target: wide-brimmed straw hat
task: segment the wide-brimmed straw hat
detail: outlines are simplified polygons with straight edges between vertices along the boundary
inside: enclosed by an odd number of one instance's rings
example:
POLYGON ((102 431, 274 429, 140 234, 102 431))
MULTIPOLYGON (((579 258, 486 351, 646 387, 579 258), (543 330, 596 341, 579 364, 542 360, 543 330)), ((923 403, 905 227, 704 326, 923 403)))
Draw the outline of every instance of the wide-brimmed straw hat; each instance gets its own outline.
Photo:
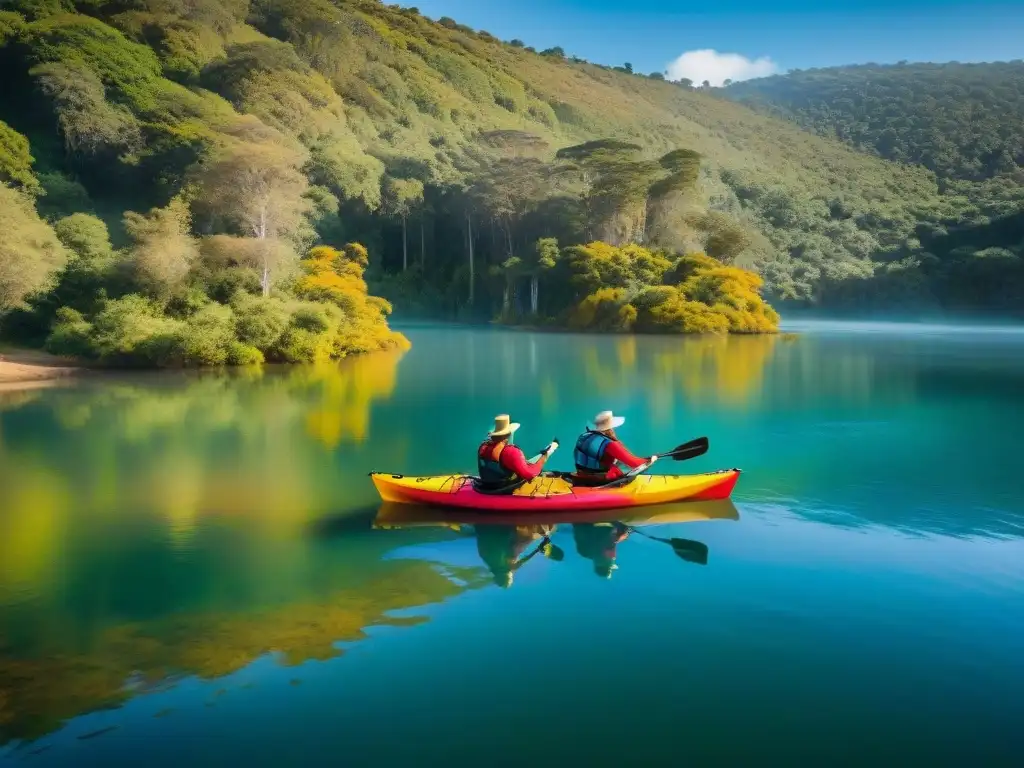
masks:
POLYGON ((489 433, 489 437, 497 437, 510 435, 520 428, 521 425, 510 421, 510 416, 506 414, 495 416, 495 428, 489 433))
POLYGON ((594 418, 593 425, 595 431, 602 432, 617 428, 621 426, 625 423, 625 418, 616 416, 615 417, 612 411, 603 411, 594 418))

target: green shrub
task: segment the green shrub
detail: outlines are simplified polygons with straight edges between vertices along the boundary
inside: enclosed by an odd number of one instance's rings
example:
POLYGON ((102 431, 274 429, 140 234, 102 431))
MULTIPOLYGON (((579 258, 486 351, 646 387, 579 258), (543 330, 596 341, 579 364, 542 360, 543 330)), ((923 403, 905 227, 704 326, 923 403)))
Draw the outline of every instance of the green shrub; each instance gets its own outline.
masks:
POLYGON ((679 297, 678 290, 672 286, 664 285, 666 286, 651 286, 641 291, 631 302, 638 310, 646 310, 663 304, 679 297))
POLYGON ((147 344, 161 337, 165 339, 175 336, 181 327, 181 323, 163 316, 161 305, 138 294, 130 294, 121 298, 107 301, 94 320, 91 335, 92 354, 101 360, 117 363, 133 363, 148 362, 151 357, 147 344))
POLYGON ((300 329, 309 331, 315 334, 321 334, 325 333, 330 329, 331 325, 325 309, 314 305, 307 305, 296 310, 292 316, 291 322, 294 327, 300 329))
POLYGON ((76 310, 67 307, 63 307, 57 310, 55 322, 51 332, 45 343, 45 349, 52 354, 63 356, 81 358, 89 358, 93 356, 91 340, 92 325, 86 321, 82 314, 76 310))
POLYGON ((204 308, 212 303, 210 298, 202 288, 197 286, 190 286, 181 290, 169 298, 166 308, 166 314, 179 319, 185 319, 191 317, 204 308))
POLYGON ((231 341, 228 347, 227 364, 235 366, 253 366, 262 364, 264 361, 264 355, 260 350, 253 346, 247 345, 238 341, 231 341))
POLYGON ((274 349, 274 358, 285 363, 313 363, 321 359, 322 341, 321 335, 306 329, 290 327, 280 339, 274 349))
POLYGON ((80 258, 89 261, 108 261, 114 256, 107 226, 101 219, 86 213, 76 213, 59 219, 52 227, 61 243, 80 258))
POLYGON ((290 319, 288 309, 282 300, 274 298, 266 298, 243 293, 238 293, 232 301, 235 324, 235 334, 240 343, 265 352, 273 348, 289 325, 290 319))
POLYGON ((558 119, 555 112, 548 103, 537 99, 529 99, 528 113, 531 118, 551 128, 557 127, 558 119))
POLYGON ((231 345, 236 344, 234 318, 230 307, 218 304, 209 304, 192 316, 179 331, 177 336, 180 352, 181 363, 186 366, 217 366, 227 364, 231 345))

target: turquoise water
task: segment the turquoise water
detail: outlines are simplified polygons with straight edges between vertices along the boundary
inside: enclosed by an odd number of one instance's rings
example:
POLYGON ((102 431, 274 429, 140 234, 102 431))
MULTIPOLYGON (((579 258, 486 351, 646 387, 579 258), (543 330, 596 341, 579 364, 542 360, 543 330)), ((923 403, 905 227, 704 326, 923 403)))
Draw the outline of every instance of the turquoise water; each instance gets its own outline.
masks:
POLYGON ((341 764, 345 765, 698 764, 859 764, 904 760, 933 765, 1018 765, 1024 744, 1024 477, 1022 470, 1024 335, 1016 330, 810 323, 795 337, 714 339, 608 338, 425 326, 408 328, 413 350, 320 369, 93 378, 70 387, 0 395, 0 765, 341 764), (524 424, 516 440, 530 452, 559 437, 553 468, 567 468, 573 436, 594 413, 607 407, 628 417, 621 434, 636 453, 657 452, 703 434, 712 440, 708 455, 658 472, 743 468, 732 505, 706 507, 661 509, 616 547, 613 526, 559 524, 549 536, 556 549, 530 556, 542 541, 540 529, 401 524, 379 508, 367 471, 429 473, 471 469, 476 446, 500 410, 524 424), (671 547, 641 534, 706 544, 707 564, 675 556, 671 547), (500 587, 514 558, 525 559, 507 588, 500 587))

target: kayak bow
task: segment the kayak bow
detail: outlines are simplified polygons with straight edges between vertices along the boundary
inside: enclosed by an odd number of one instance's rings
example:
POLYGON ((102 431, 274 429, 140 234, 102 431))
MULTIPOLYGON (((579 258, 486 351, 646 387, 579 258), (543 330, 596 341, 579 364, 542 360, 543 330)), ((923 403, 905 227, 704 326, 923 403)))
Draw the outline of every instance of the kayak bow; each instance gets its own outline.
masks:
POLYGON ((572 484, 564 474, 543 475, 504 495, 485 494, 475 490, 471 476, 461 474, 419 477, 382 473, 370 473, 383 502, 426 505, 500 512, 543 512, 615 509, 687 501, 709 501, 729 498, 740 474, 738 468, 695 475, 642 475, 622 485, 610 487, 579 487, 572 484))

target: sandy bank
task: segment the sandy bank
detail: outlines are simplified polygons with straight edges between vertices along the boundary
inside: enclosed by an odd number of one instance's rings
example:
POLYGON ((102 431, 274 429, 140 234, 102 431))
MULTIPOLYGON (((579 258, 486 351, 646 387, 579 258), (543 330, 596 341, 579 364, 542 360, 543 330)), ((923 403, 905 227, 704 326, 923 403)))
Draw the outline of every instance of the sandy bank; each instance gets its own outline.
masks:
POLYGON ((84 370, 67 359, 56 357, 40 351, 5 348, 0 347, 0 391, 8 391, 47 386, 51 386, 79 373, 84 370))

